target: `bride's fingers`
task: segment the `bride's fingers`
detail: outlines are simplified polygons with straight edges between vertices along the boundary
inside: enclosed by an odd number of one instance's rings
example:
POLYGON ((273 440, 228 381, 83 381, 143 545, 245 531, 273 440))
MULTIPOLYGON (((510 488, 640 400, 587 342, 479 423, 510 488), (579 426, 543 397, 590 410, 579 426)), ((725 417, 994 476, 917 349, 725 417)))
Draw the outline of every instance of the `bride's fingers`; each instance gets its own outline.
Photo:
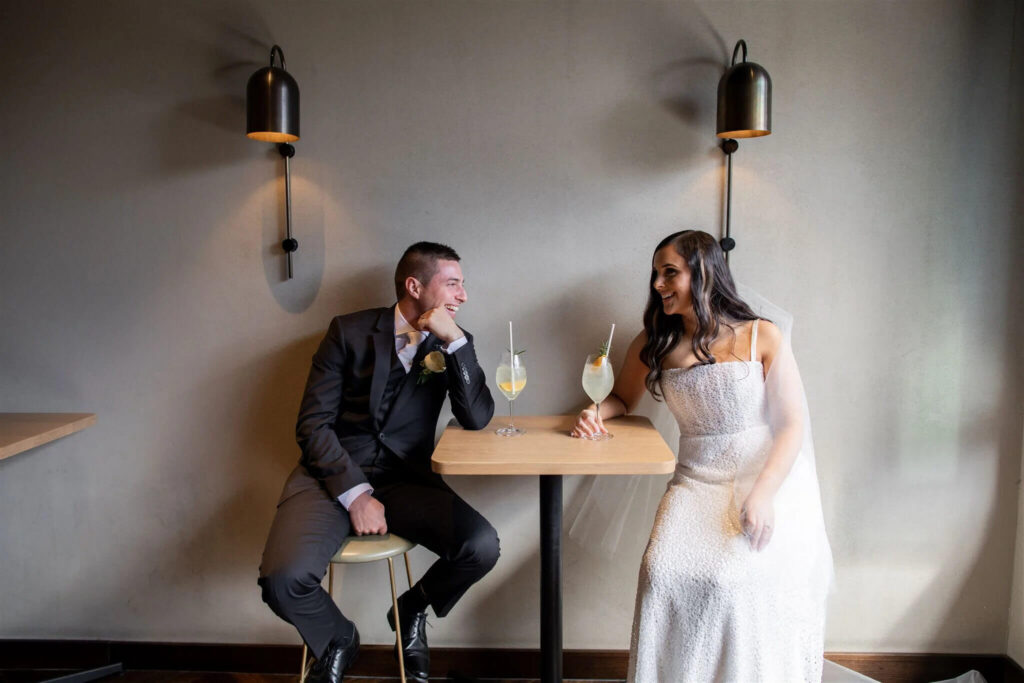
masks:
POLYGON ((588 416, 583 419, 583 423, 585 430, 587 436, 591 436, 598 432, 599 429, 594 419, 588 416))
POLYGON ((744 535, 747 536, 749 542, 752 548, 756 550, 762 528, 761 521, 746 513, 741 519, 741 524, 744 535))
POLYGON ((772 530, 770 523, 766 521, 761 524, 761 527, 757 539, 756 549, 759 553, 766 547, 771 536, 772 530))

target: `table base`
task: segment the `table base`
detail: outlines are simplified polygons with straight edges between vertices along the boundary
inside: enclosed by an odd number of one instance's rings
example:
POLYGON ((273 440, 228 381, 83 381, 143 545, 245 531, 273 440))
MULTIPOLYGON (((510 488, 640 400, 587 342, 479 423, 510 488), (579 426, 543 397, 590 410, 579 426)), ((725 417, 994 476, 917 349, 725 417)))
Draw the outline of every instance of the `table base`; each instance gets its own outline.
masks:
POLYGON ((541 683, 562 683, 563 673, 561 562, 562 492, 562 475, 540 475, 540 482, 541 615, 541 683))

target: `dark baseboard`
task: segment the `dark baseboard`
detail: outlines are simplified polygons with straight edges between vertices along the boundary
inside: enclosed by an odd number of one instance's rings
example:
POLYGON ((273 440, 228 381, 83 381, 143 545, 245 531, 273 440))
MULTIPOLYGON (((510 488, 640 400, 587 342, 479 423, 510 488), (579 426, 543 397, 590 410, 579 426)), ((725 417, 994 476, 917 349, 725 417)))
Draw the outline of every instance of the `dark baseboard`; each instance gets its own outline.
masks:
MULTIPOLYGON (((128 670, 161 670, 282 674, 298 673, 300 646, 210 644, 61 640, 0 640, 0 670, 61 669, 83 669, 119 662, 128 670)), ((921 683, 955 677, 972 669, 979 671, 989 683, 1024 683, 1024 670, 1006 655, 929 653, 827 653, 827 659, 884 683, 921 683)), ((432 671, 439 675, 448 672, 477 677, 508 678, 537 678, 540 670, 540 652, 535 649, 437 648, 432 648, 432 671)), ((565 650, 563 667, 565 678, 590 679, 625 679, 628 656, 627 651, 587 650, 565 650)), ((352 675, 373 676, 391 676, 396 668, 390 645, 364 645, 352 675)))

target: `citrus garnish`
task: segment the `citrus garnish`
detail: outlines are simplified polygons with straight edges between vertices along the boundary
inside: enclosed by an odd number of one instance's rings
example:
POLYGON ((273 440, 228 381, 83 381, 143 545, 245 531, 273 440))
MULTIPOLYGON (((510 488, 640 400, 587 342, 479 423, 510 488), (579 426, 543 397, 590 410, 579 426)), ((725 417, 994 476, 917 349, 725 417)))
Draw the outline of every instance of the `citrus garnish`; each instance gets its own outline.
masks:
POLYGON ((526 384, 526 379, 522 379, 516 378, 515 382, 510 381, 500 382, 499 385, 503 392, 517 394, 523 390, 526 384))

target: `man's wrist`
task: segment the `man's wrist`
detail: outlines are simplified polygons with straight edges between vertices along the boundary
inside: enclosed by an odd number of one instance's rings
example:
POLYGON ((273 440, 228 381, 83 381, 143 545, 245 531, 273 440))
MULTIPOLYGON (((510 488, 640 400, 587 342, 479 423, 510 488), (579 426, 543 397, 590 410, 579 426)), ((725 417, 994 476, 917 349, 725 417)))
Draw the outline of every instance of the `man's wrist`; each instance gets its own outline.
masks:
POLYGON ((374 488, 368 483, 364 482, 349 489, 337 497, 338 502, 347 510, 365 493, 372 494, 374 488))
POLYGON ((442 347, 442 351, 449 354, 453 353, 464 346, 468 342, 468 338, 466 337, 465 333, 460 330, 460 334, 459 336, 445 342, 442 347))

